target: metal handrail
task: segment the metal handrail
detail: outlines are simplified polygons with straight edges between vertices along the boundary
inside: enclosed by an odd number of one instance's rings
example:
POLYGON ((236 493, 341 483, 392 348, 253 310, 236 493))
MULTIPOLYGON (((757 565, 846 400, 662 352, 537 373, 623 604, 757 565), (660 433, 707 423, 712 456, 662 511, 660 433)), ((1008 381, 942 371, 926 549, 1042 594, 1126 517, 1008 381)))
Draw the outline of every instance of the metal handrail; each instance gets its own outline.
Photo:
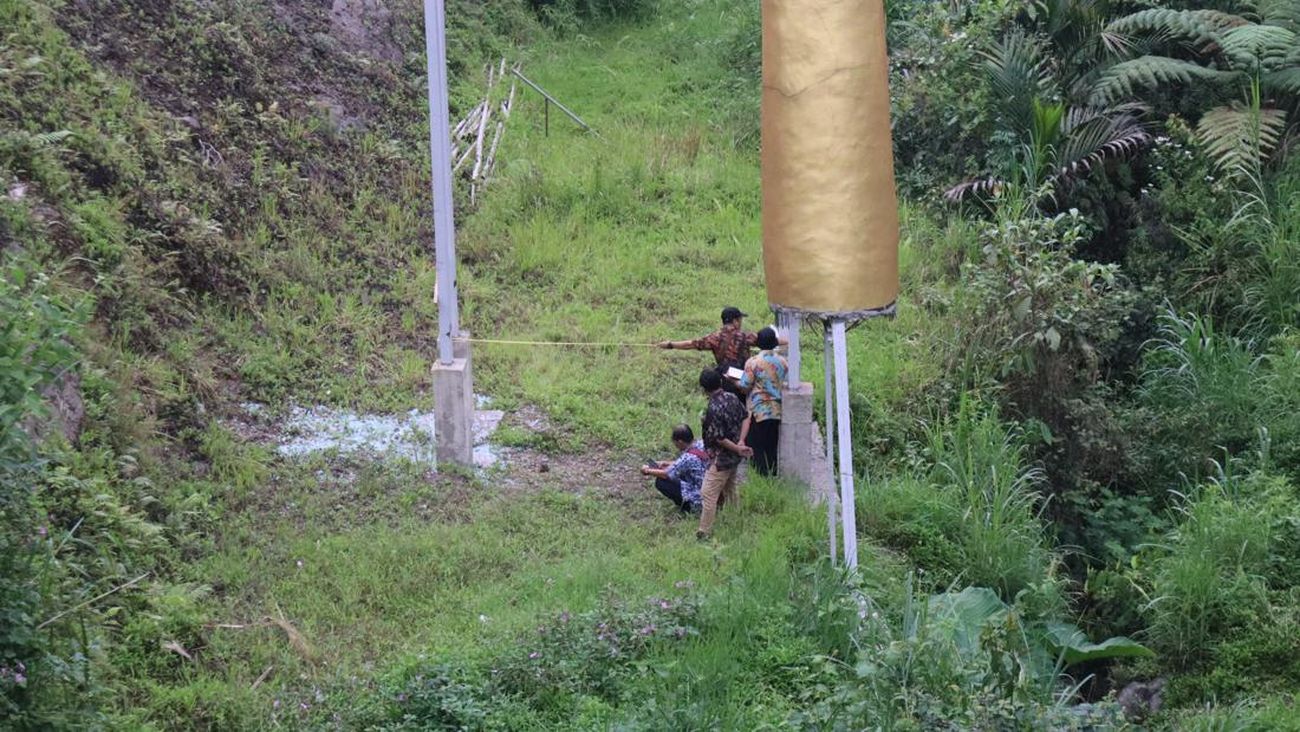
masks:
POLYGON ((540 86, 525 76, 516 68, 512 68, 511 71, 514 75, 545 98, 548 104, 553 103, 569 117, 586 131, 591 132, 599 136, 592 128, 575 113, 568 108, 540 86))

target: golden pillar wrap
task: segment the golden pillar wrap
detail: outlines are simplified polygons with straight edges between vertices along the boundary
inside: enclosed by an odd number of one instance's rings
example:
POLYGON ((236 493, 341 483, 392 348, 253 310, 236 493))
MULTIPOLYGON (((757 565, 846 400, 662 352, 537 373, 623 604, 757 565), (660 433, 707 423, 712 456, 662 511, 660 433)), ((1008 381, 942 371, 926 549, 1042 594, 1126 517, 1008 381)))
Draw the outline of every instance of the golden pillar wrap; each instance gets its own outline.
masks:
POLYGON ((898 219, 891 144, 887 54, 882 0, 762 0, 763 54, 762 125, 762 221, 767 293, 770 304, 780 309, 854 318, 891 313, 898 293, 898 219))

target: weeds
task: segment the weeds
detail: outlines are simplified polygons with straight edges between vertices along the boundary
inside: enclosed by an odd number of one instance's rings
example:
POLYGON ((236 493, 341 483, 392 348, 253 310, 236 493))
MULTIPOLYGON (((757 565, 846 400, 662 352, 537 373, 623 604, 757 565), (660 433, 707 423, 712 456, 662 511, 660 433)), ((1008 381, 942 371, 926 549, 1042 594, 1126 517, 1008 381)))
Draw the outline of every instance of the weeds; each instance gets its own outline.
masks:
POLYGON ((1036 503, 1039 498, 1036 488, 1042 480, 1041 471, 1026 464, 1025 451, 1017 436, 1006 429, 991 410, 983 410, 972 400, 964 399, 951 423, 929 430, 929 450, 934 465, 929 477, 940 491, 951 492, 950 505, 961 508, 959 545, 963 554, 964 580, 976 585, 996 587, 1006 598, 1014 597, 1017 592, 1047 576, 1050 559, 1044 545, 1043 528, 1037 517, 1036 503))

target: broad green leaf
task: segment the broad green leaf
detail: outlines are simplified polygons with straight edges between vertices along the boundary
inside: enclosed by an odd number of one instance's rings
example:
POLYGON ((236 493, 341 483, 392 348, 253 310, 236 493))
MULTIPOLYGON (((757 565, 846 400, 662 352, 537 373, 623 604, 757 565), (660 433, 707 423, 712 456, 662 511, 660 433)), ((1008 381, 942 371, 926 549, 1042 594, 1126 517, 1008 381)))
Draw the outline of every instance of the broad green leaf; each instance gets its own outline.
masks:
POLYGON ((1080 629, 1068 623, 1058 622, 1045 623, 1046 638, 1058 654, 1063 652, 1065 663, 1071 664, 1100 659, 1128 657, 1147 657, 1155 655, 1150 649, 1126 637, 1112 637, 1099 644, 1091 643, 1080 629))
POLYGON ((981 587, 968 587, 959 592, 951 592, 930 596, 929 609, 933 627, 940 632, 947 634, 963 653, 973 653, 977 651, 982 630, 991 619, 1007 610, 1007 606, 992 589, 981 587))
POLYGON ((1050 349, 1053 351, 1057 351, 1059 349, 1061 341, 1061 336, 1055 327, 1049 327, 1044 336, 1050 349))

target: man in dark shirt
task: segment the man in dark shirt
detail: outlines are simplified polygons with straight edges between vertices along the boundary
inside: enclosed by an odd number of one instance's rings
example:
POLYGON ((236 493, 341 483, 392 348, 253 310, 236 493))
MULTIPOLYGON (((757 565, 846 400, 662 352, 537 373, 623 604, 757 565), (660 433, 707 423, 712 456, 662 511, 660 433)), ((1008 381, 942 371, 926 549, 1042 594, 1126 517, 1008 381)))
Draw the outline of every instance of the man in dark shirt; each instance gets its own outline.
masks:
POLYGON ((752 455, 752 449, 740 443, 741 427, 747 415, 745 408, 735 395, 723 390, 721 377, 715 369, 705 369, 699 376, 699 385, 708 397, 708 403, 702 421, 704 447, 712 453, 713 459, 705 475, 701 493, 701 518, 696 538, 705 539, 710 536, 719 501, 736 504, 735 482, 737 470, 741 460, 752 455))

